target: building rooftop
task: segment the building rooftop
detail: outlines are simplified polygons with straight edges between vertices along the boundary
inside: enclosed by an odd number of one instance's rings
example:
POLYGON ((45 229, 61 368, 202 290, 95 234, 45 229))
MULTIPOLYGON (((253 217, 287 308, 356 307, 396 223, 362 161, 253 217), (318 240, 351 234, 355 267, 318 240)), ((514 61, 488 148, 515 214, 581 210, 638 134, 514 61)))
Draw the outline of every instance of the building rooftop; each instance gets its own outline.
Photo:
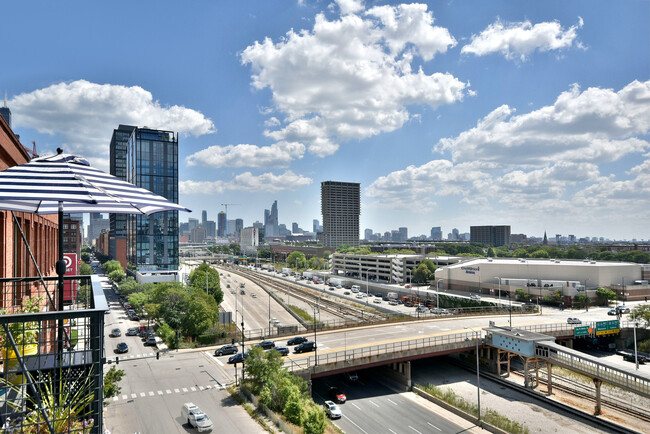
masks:
POLYGON ((553 266, 574 266, 595 267, 604 266, 615 267, 635 265, 640 265, 635 263, 625 262, 604 261, 586 260, 560 259, 538 258, 476 258, 461 262, 448 266, 451 268, 467 266, 473 266, 489 264, 502 265, 515 265, 519 264, 526 265, 553 266))
POLYGON ((533 342, 546 341, 555 341, 555 337, 534 332, 520 329, 516 328, 504 327, 490 327, 482 329, 486 331, 486 332, 504 336, 523 341, 533 342))

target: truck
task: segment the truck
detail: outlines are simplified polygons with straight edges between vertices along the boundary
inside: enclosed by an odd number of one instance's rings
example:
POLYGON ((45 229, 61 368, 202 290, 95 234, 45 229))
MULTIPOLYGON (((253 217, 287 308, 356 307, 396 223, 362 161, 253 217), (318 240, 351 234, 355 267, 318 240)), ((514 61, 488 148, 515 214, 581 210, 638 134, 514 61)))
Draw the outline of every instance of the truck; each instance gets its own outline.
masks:
POLYGON ((304 271, 302 274, 303 277, 307 279, 312 279, 314 277, 314 273, 309 271, 304 271))
POLYGON ((346 282, 345 279, 337 278, 332 277, 332 278, 329 279, 329 285, 332 286, 339 286, 339 284, 342 288, 346 282))
POLYGON ((290 268, 284 267, 286 268, 282 268, 282 273, 284 276, 288 276, 292 274, 292 269, 290 268))
POLYGON ((398 298, 398 293, 396 292, 388 292, 387 297, 388 298, 392 300, 397 300, 398 298))

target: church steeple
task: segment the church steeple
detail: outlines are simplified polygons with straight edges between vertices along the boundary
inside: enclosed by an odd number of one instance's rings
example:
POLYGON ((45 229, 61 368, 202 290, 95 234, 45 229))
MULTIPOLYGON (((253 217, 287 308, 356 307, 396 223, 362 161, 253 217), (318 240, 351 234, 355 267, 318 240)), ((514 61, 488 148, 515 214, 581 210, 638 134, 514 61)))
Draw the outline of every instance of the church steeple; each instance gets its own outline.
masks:
POLYGON ((544 233, 543 244, 544 246, 548 245, 548 240, 546 230, 544 233))

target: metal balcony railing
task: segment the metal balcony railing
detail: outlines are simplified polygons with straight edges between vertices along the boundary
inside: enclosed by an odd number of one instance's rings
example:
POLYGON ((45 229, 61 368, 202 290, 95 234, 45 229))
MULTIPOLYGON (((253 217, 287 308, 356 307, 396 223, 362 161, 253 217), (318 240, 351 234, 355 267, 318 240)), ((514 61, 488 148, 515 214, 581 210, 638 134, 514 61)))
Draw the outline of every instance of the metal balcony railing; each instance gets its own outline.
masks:
POLYGON ((99 279, 95 276, 73 276, 65 278, 64 311, 56 311, 57 278, 18 278, 0 279, 0 302, 3 313, 0 317, 0 432, 27 433, 54 432, 59 433, 84 432, 103 433, 102 411, 103 407, 104 315, 108 307, 99 279))

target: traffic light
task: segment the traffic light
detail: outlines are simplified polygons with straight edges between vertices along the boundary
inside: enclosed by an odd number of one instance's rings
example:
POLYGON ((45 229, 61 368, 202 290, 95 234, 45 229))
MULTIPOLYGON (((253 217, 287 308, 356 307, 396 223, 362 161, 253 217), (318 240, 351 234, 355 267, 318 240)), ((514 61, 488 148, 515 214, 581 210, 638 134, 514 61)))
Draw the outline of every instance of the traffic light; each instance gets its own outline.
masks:
POLYGON ((156 352, 156 359, 159 360, 160 358, 160 352, 158 352, 160 351, 156 352))
POLYGON ((233 346, 235 344, 235 340, 236 339, 232 338, 231 343, 233 346))
POLYGON ((119 358, 120 357, 116 356, 116 364, 119 364, 119 358))

